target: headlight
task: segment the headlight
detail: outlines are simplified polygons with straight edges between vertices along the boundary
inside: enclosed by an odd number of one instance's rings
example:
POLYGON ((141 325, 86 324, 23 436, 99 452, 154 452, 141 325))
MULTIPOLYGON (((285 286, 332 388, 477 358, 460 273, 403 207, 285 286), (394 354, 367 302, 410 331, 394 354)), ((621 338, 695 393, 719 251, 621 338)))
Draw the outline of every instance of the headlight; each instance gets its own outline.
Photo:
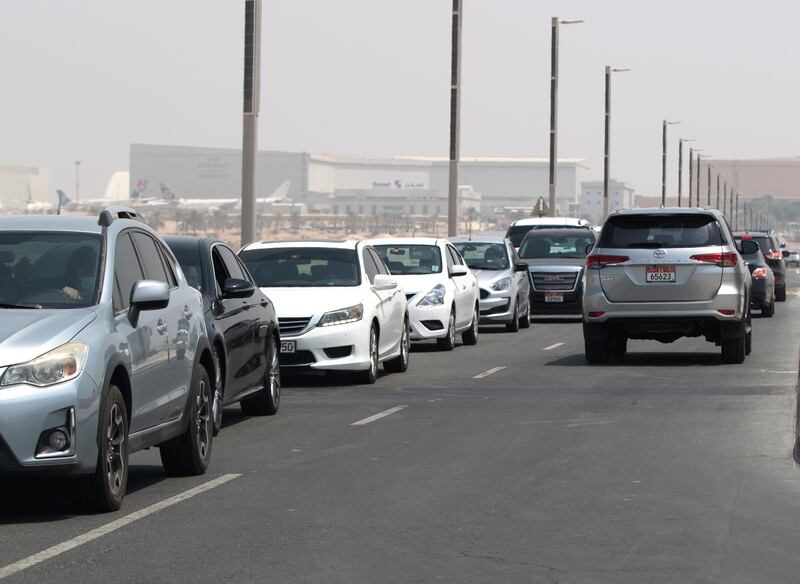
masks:
POLYGON ((83 343, 73 342, 65 344, 26 363, 11 366, 7 369, 0 382, 0 386, 8 386, 18 384, 28 384, 43 387, 70 380, 80 375, 85 364, 89 346, 83 343))
POLYGON ((351 323, 361 320, 363 313, 363 304, 359 304, 354 306, 325 313, 320 320, 317 326, 328 326, 351 323))
POLYGON ((494 283, 491 287, 492 290, 500 292, 501 291, 506 291, 510 289, 512 281, 512 277, 504 277, 494 283))
POLYGON ((421 307, 442 305, 444 302, 444 297, 446 292, 445 288, 442 284, 438 284, 433 288, 416 304, 421 307))

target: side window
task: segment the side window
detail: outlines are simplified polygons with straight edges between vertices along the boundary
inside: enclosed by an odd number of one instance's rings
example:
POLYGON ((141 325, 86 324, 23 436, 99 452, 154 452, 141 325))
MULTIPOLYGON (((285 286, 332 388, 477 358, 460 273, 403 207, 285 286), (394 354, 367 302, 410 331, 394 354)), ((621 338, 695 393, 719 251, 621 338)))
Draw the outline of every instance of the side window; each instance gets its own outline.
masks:
POLYGON ((374 260, 379 274, 390 275, 390 273, 383 260, 378 253, 374 249, 370 248, 369 251, 374 260))
POLYGON ((235 257, 239 266, 244 275, 244 278, 255 286, 255 281, 247 268, 238 256, 235 257))
POLYGON ((378 269, 373 258, 368 249, 364 249, 362 252, 362 258, 364 265, 365 270, 370 284, 374 283, 374 279, 378 272, 378 269))
POLYGON ((221 258, 225 265, 226 270, 229 278, 243 279, 247 279, 241 268, 236 256, 230 249, 222 245, 218 245, 214 248, 218 251, 221 258))
POLYGON ((446 246, 446 249, 444 254, 448 270, 448 272, 451 270, 454 265, 454 262, 449 246, 446 246))
POLYGON ((144 279, 140 264, 128 232, 123 232, 118 238, 116 243, 115 260, 115 288, 113 296, 114 300, 114 313, 129 308, 131 292, 134 283, 139 280, 144 279))
POLYGON ((217 287, 217 295, 220 295, 223 288, 224 281, 229 277, 225 264, 220 254, 220 246, 215 246, 212 250, 212 264, 213 262, 214 275, 217 287))
POLYGON ((447 247, 448 249, 449 254, 452 256, 452 260, 455 265, 463 265, 463 260, 460 255, 453 247, 448 245, 447 247))
POLYGON ((163 262, 166 269, 167 277, 171 288, 177 287, 177 279, 175 273, 175 267, 170 254, 159 242, 157 245, 163 262))
POLYGON ((161 257, 161 253, 154 239, 148 235, 140 232, 134 232, 132 235, 146 279, 169 283, 164 265, 161 257))

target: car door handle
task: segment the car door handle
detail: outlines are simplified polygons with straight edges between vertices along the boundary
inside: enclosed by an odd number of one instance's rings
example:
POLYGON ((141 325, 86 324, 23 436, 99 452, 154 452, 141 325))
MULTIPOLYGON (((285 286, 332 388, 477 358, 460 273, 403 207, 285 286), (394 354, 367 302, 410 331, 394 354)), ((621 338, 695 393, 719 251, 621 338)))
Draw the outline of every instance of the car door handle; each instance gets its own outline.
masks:
POLYGON ((164 322, 161 318, 157 323, 157 331, 160 335, 164 335, 167 331, 168 327, 166 322, 164 322))
POLYGON ((192 318, 193 312, 190 310, 188 306, 185 306, 184 309, 184 316, 187 320, 192 318))

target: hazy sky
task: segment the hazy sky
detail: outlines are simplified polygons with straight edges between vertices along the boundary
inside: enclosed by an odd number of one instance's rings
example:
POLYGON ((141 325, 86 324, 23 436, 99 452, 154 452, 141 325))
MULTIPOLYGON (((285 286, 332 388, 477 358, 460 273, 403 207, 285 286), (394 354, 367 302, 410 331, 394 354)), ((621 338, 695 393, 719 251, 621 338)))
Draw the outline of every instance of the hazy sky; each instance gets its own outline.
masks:
MULTIPOLYGON (((632 183, 640 193, 660 193, 661 121, 664 117, 683 122, 671 128, 670 191, 675 188, 677 137, 696 137, 697 146, 720 158, 800 155, 797 121, 800 98, 799 46, 800 3, 790 0, 731 1, 563 0, 464 0, 462 155, 548 155, 550 17, 583 18, 587 23, 561 28, 560 155, 590 158, 591 178, 602 177, 603 113, 603 66, 632 67, 613 79, 612 176, 632 183)), ((50 167, 53 187, 74 191, 74 160, 80 160, 83 196, 100 196, 113 170, 127 169, 130 142, 240 148, 241 134, 243 0, 0 0, 0 163, 50 167)), ((260 148, 353 154, 448 154, 450 0, 264 0, 260 148)))

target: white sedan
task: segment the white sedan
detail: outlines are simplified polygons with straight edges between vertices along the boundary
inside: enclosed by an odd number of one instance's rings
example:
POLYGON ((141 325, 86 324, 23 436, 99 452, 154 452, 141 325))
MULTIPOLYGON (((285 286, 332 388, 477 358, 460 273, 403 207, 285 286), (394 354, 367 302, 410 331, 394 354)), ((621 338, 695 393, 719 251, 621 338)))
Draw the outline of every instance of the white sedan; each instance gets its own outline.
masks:
POLYGON ((411 340, 418 341, 436 339, 440 349, 449 351, 454 348, 457 334, 461 334, 465 345, 477 344, 479 319, 479 289, 476 276, 470 271, 460 254, 447 239, 421 238, 368 240, 383 258, 391 273, 405 290, 411 325, 411 340))
POLYGON ((245 246, 239 254, 259 286, 275 304, 281 337, 281 367, 299 367, 321 370, 354 371, 362 383, 375 383, 380 362, 387 371, 403 372, 408 368, 410 343, 408 312, 403 291, 374 248, 359 241, 339 242, 256 243, 245 246))

